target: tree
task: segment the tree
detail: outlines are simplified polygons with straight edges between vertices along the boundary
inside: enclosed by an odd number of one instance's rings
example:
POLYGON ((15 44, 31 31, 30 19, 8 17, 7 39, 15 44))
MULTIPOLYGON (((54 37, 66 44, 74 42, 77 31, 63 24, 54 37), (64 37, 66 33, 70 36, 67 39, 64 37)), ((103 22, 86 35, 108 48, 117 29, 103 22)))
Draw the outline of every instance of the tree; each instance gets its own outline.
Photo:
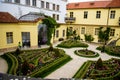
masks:
POLYGON ((103 67, 103 63, 101 58, 99 58, 95 65, 95 68, 98 69, 102 68, 103 67))
POLYGON ((85 41, 86 41, 90 42, 94 40, 93 36, 91 35, 84 34, 86 35, 84 35, 85 37, 85 41))
POLYGON ((48 40, 47 43, 48 45, 52 43, 50 42, 52 37, 52 34, 56 33, 55 32, 55 28, 58 28, 59 26, 56 21, 56 20, 49 16, 45 16, 46 18, 42 20, 42 24, 45 24, 47 27, 47 36, 48 40))
POLYGON ((102 30, 103 28, 104 27, 100 27, 98 38, 103 42, 102 52, 104 52, 105 48, 105 44, 106 46, 108 39, 109 41, 110 28, 108 26, 106 30, 102 30))
POLYGON ((73 30, 69 28, 67 28, 67 33, 66 31, 67 39, 69 39, 71 35, 72 37, 73 35, 73 30))

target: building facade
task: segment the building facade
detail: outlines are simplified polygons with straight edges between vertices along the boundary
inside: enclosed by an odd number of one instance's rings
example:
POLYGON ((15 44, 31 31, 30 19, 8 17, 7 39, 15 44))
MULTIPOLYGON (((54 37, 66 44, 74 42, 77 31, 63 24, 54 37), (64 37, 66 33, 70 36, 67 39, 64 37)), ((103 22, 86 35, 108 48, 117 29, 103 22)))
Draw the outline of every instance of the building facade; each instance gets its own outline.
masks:
MULTIPOLYGON (((24 20, 16 19, 16 18, 7 12, 0 12, 0 35, 1 33, 0 40, 0 52, 12 50, 15 50, 19 45, 20 42, 21 47, 27 47, 27 48, 29 47, 34 48, 39 46, 39 39, 38 34, 39 36, 39 30, 42 38, 40 45, 44 42, 47 36, 48 35, 44 35, 47 33, 45 27, 44 25, 43 27, 42 21, 42 17, 37 17, 35 13, 33 17, 33 12, 32 15, 31 19, 32 20, 24 20), (42 29, 41 27, 42 25, 42 29)), ((51 43, 58 41, 60 38, 65 39, 66 39, 66 28, 65 26, 61 26, 58 28, 56 28, 55 34, 54 36, 52 35, 51 43)), ((31 14, 29 14, 24 17, 24 18, 25 19, 29 18, 31 15, 31 14)), ((22 19, 23 19, 23 17, 21 17, 22 19)))
POLYGON ((44 13, 44 14, 52 17, 55 18, 58 23, 64 23, 64 18, 66 14, 66 8, 67 0, 56 0, 58 1, 54 0, 0 0, 0 11, 3 12, 8 12, 18 19, 20 17, 23 15, 27 14, 31 12, 44 13))
MULTIPOLYGON (((17 46, 18 48, 18 43, 20 42, 22 47, 26 46, 31 47, 37 47, 39 42, 38 39, 39 31, 43 29, 44 30, 40 32, 43 39, 42 39, 43 41, 47 40, 46 37, 48 35, 44 34, 46 33, 46 29, 44 25, 42 23, 41 25, 42 21, 41 19, 44 19, 40 15, 40 14, 44 14, 45 15, 50 16, 56 20, 58 24, 65 24, 64 17, 65 19, 66 13, 66 8, 67 0, 47 0, 0 0, 0 35, 1 33, 0 40, 0 51, 4 51, 8 50, 12 48, 12 49, 16 49, 17 46), (40 17, 40 21, 39 19, 40 17)), ((55 36, 52 37, 51 42, 52 43, 57 41, 61 38, 65 39, 66 37, 66 27, 63 25, 58 28, 57 28, 55 32, 55 36)))
POLYGON ((85 40, 84 36, 85 34, 89 34, 93 36, 94 37, 94 41, 92 42, 99 42, 98 36, 99 28, 102 27, 107 28, 105 27, 109 27, 111 28, 110 35, 110 39, 112 39, 108 42, 110 42, 114 40, 116 41, 116 45, 119 45, 120 46, 120 17, 120 0, 113 0, 111 1, 99 1, 87 2, 73 3, 69 3, 67 6, 67 18, 66 16, 65 20, 69 27, 73 28, 73 30, 76 30, 77 34, 79 34, 81 38, 81 39, 85 40))

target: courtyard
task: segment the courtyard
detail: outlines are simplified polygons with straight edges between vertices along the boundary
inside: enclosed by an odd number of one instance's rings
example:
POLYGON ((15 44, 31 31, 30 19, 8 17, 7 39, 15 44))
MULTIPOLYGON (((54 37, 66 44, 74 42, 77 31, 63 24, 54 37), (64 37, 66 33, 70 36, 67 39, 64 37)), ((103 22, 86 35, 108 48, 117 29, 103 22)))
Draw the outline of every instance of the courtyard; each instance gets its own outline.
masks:
MULTIPOLYGON (((105 53, 101 53, 101 51, 95 49, 101 44, 88 43, 86 43, 90 46, 86 49, 91 50, 98 53, 100 55, 97 57, 93 58, 83 57, 79 56, 74 53, 75 50, 80 50, 85 48, 80 47, 70 48, 58 48, 64 50, 66 54, 70 56, 72 59, 73 60, 71 60, 67 63, 61 67, 54 71, 50 74, 43 78, 48 79, 53 79, 68 78, 72 78, 76 73, 79 69, 84 63, 85 62, 89 60, 96 61, 97 61, 100 57, 103 61, 108 60, 112 58, 115 58, 120 59, 119 57, 117 57, 111 56, 105 53)), ((3 59, 0 59, 0 64, 3 64, 1 65, 0 66, 1 70, 0 72, 5 73, 6 73, 7 69, 8 69, 7 64, 3 59)), ((59 42, 56 43, 52 45, 54 46, 52 47, 56 48, 57 45, 61 43, 59 42)), ((41 45, 41 48, 47 48, 50 46, 45 45, 41 45)))

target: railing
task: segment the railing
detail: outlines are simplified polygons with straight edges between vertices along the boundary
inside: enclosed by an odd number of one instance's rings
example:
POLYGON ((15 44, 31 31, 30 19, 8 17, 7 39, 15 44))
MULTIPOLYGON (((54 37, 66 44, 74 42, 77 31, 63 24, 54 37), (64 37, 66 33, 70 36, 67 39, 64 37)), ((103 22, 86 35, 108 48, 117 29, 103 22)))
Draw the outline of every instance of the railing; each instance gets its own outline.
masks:
POLYGON ((72 23, 76 21, 76 18, 74 17, 65 17, 65 22, 67 23, 72 22, 72 23))

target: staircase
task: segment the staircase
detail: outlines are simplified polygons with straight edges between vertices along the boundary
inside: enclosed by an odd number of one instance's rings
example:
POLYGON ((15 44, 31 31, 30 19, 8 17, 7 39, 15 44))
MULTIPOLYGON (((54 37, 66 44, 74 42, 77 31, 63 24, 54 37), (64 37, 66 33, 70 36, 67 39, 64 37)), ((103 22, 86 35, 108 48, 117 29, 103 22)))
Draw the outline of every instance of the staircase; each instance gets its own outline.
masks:
POLYGON ((111 39, 109 43, 106 45, 111 46, 116 46, 117 41, 119 41, 120 39, 120 38, 115 39, 114 37, 113 39, 111 39))

